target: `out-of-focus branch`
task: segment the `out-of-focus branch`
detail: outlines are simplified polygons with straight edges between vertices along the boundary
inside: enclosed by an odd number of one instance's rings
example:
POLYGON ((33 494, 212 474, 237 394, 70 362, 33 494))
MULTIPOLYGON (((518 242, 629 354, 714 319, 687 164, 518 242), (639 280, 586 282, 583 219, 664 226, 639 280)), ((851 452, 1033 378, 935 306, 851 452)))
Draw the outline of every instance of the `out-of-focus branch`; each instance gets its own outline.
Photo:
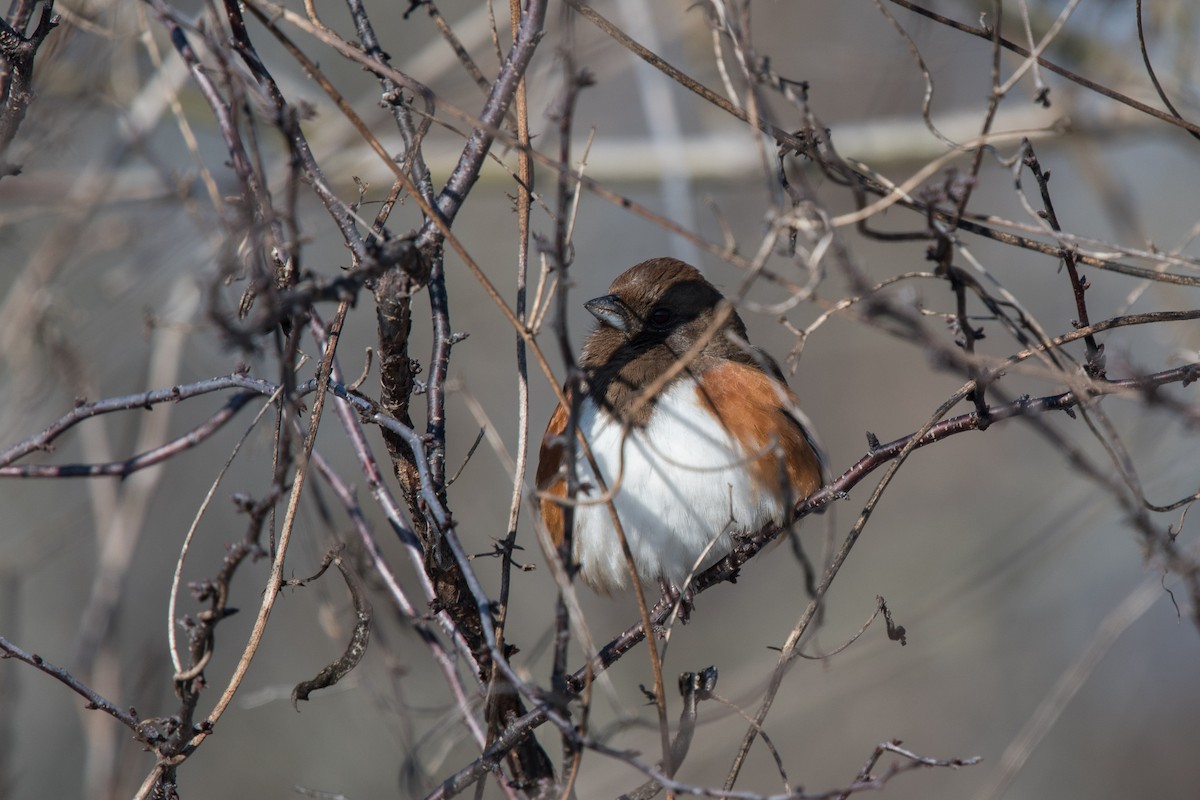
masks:
MULTIPOLYGON (((1200 126, 1147 105, 1056 64, 1039 55, 1036 59, 1037 64, 1083 87, 1123 104, 1140 112, 1188 131, 1194 136, 1200 135, 1200 126)), ((995 37, 991 28, 976 27, 956 21, 906 0, 889 0, 895 4, 952 29, 991 41, 995 37)), ((1032 56, 1031 50, 1001 37, 997 39, 1000 46, 1027 59, 1032 56)))
POLYGON ((24 34, 34 3, 14 3, 10 12, 11 20, 0 19, 0 178, 18 174, 21 166, 6 162, 4 157, 17 133, 35 96, 32 86, 34 61, 39 49, 61 19, 53 13, 53 0, 44 0, 37 26, 27 38, 24 34))

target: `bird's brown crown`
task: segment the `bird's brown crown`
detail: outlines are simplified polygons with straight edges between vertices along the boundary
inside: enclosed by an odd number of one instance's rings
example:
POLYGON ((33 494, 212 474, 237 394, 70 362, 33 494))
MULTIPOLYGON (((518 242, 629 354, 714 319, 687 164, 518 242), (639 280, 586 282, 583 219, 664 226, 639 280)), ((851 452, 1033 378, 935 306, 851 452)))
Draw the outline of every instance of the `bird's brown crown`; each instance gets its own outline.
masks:
POLYGON ((723 295, 692 266, 673 258, 654 258, 635 265, 613 280, 609 295, 591 300, 586 306, 601 321, 583 347, 581 362, 588 375, 590 393, 611 411, 633 425, 645 425, 653 403, 642 403, 636 414, 630 414, 638 395, 705 335, 708 343, 681 374, 697 376, 724 358, 753 365, 754 359, 725 334, 729 331, 742 341, 747 335, 741 318, 730 309, 719 330, 712 331, 723 295))

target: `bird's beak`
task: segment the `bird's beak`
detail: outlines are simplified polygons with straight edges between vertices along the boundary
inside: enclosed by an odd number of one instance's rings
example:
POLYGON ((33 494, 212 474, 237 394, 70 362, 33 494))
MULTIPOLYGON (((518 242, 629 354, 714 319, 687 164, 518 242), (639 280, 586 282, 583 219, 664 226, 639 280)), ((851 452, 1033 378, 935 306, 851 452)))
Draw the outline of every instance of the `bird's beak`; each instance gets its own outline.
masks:
POLYGON ((583 306, 600 322, 623 332, 628 332, 630 315, 629 309, 617 295, 611 294, 588 300, 583 306))

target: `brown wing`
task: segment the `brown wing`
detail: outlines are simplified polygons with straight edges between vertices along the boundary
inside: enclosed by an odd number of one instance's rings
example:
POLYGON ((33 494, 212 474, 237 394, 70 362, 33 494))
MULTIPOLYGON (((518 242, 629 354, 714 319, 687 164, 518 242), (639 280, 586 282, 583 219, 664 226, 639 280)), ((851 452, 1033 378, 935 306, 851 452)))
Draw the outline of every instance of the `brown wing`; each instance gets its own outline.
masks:
POLYGON ((812 494, 822 486, 824 476, 823 461, 809 433, 789 410, 798 400, 786 384, 754 365, 729 361, 704 371, 697 388, 701 402, 722 421, 731 433, 745 448, 756 456, 748 466, 760 484, 791 504, 812 494))
MULTIPOLYGON (((568 424, 568 409, 560 404, 555 410, 549 422, 541 444, 535 482, 537 491, 561 497, 566 496, 566 482, 563 476, 562 469, 566 448, 562 439, 568 424)), ((556 547, 560 545, 564 538, 564 518, 562 508, 559 504, 550 499, 544 497, 540 501, 540 510, 551 539, 556 547)))

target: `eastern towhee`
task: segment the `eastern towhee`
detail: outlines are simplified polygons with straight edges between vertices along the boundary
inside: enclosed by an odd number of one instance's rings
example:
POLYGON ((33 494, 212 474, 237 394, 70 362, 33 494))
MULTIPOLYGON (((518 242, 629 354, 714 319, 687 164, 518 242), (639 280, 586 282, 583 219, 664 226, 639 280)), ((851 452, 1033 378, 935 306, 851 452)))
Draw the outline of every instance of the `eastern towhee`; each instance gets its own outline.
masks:
MULTIPOLYGON (((823 486, 823 458, 776 363, 747 342, 745 324, 716 288, 693 267, 673 258, 653 258, 628 269, 611 284, 610 293, 584 304, 600 323, 584 344, 581 360, 586 379, 577 422, 607 486, 642 581, 658 581, 669 595, 685 591, 687 579, 731 552, 733 534, 758 530, 770 522, 786 524, 795 504, 823 486)), ((580 489, 574 503, 573 550, 581 578, 595 590, 607 593, 630 586, 630 578, 609 510, 582 447, 575 442, 576 466, 580 489)), ((536 478, 543 518, 555 547, 564 539, 568 409, 559 405, 550 421, 542 444, 536 478)))

